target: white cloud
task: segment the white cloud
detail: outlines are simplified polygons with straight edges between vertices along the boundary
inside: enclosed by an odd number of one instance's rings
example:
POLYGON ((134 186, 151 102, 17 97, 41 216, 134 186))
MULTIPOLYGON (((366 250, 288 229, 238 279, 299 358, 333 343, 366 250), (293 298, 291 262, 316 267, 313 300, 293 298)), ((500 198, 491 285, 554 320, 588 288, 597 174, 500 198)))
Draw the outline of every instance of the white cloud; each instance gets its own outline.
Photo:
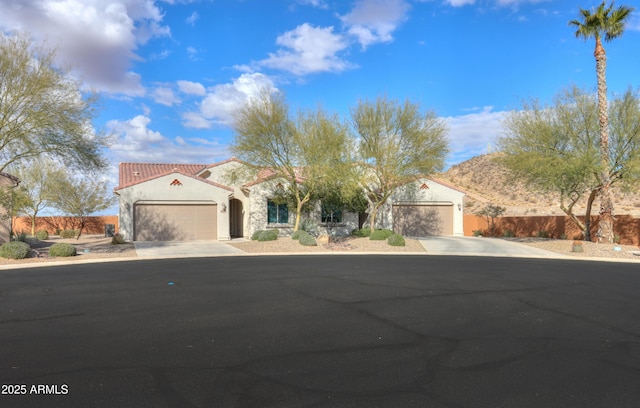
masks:
POLYGON ((56 48, 60 62, 71 65, 80 77, 89 85, 101 91, 136 96, 144 94, 139 75, 131 71, 131 61, 139 58, 135 53, 137 47, 154 37, 170 36, 170 29, 162 24, 163 15, 152 0, 56 0, 0 0, 0 28, 4 30, 19 30, 29 32, 37 42, 46 40, 49 45, 56 48))
POLYGON ((353 10, 348 14, 340 18, 349 27, 348 32, 357 38, 362 47, 365 48, 372 44, 383 42, 391 42, 393 39, 392 34, 399 25, 407 19, 407 13, 410 7, 408 3, 404 0, 360 0, 355 3, 353 10))
POLYGON ((151 120, 148 116, 139 115, 126 121, 114 120, 108 122, 107 127, 114 135, 117 141, 111 147, 109 151, 111 161, 115 163, 124 162, 147 162, 170 163, 180 162, 187 163, 210 163, 227 156, 228 152, 214 141, 196 138, 186 139, 180 135, 173 140, 149 128, 151 120))
POLYGON ((199 60, 198 55, 198 51, 195 47, 189 46, 186 49, 186 51, 190 59, 190 60, 195 61, 199 60))
POLYGON ((202 84, 195 82, 183 80, 179 80, 177 83, 179 89, 182 93, 190 95, 204 96, 206 93, 205 87, 202 84))
POLYGON ((198 13, 194 11, 189 17, 185 20, 188 25, 194 26, 197 20, 199 20, 200 17, 198 13))
POLYGON ((352 67, 349 63, 339 57, 338 53, 346 49, 349 45, 342 36, 333 32, 333 27, 314 27, 305 23, 293 30, 285 33, 277 38, 276 42, 279 46, 283 47, 274 54, 270 54, 269 58, 258 63, 261 66, 287 71, 300 76, 318 72, 340 72, 352 67))
POLYGON ((459 7, 467 5, 471 5, 475 4, 476 0, 447 0, 446 3, 454 7, 459 7))
POLYGON ((456 163, 479 154, 486 153, 490 146, 495 147, 496 138, 502 135, 503 131, 502 123, 508 112, 502 111, 493 112, 493 106, 486 106, 482 108, 474 108, 477 112, 467 114, 459 116, 444 118, 449 127, 449 133, 448 137, 450 150, 455 155, 449 158, 449 162, 456 163))
POLYGON ((322 9, 326 9, 329 7, 328 6, 324 0, 296 0, 297 3, 302 5, 306 5, 322 9))
POLYGON ((251 98, 256 96, 265 89, 271 92, 276 92, 277 90, 272 80, 266 75, 259 73, 246 74, 245 73, 231 83, 217 85, 208 90, 207 94, 200 104, 198 112, 187 112, 182 115, 184 127, 204 129, 213 127, 214 125, 231 126, 233 122, 232 114, 239 107, 251 98))
POLYGON ((171 88, 165 87, 159 87, 155 88, 151 96, 155 102, 170 107, 176 104, 180 104, 180 99, 176 96, 171 88))

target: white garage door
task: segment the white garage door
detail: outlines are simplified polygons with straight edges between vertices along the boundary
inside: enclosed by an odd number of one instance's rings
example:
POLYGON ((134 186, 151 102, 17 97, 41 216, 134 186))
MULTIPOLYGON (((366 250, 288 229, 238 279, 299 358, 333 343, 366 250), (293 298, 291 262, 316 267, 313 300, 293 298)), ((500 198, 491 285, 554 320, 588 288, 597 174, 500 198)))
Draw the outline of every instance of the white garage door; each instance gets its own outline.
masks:
POLYGON ((410 237, 441 236, 453 235, 453 204, 430 204, 426 203, 422 204, 410 203, 412 204, 393 204, 393 218, 394 232, 410 237))
POLYGON ((134 240, 141 241, 168 241, 213 240, 217 239, 217 204, 136 204, 134 214, 134 240))

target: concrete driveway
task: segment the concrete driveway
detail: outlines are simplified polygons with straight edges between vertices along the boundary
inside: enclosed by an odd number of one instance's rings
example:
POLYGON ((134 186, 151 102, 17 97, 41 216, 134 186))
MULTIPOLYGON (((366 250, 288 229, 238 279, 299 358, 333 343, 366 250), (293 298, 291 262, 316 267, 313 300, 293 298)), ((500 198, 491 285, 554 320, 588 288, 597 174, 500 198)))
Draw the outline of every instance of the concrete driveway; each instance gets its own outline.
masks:
POLYGON ((470 237, 440 237, 428 237, 419 239, 422 244, 428 253, 432 255, 454 255, 487 256, 524 257, 566 258, 566 256, 518 243, 496 238, 470 237))
POLYGON ((135 241, 134 244, 138 257, 156 258, 205 257, 227 255, 234 255, 243 254, 244 252, 224 242, 218 241, 135 241))

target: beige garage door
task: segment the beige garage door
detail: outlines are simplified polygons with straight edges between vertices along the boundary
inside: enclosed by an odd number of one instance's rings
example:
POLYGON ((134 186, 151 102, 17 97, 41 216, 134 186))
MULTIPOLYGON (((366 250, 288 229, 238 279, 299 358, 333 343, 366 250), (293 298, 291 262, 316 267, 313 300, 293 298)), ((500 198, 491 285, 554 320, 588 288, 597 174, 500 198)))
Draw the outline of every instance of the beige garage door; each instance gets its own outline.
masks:
POLYGON ((213 240, 217 239, 217 204, 136 204, 134 215, 134 239, 140 241, 168 241, 213 240))
POLYGON ((413 204, 397 204, 393 205, 393 209, 394 231, 404 236, 412 237, 435 236, 442 236, 453 235, 453 204, 444 205, 422 204, 413 204))

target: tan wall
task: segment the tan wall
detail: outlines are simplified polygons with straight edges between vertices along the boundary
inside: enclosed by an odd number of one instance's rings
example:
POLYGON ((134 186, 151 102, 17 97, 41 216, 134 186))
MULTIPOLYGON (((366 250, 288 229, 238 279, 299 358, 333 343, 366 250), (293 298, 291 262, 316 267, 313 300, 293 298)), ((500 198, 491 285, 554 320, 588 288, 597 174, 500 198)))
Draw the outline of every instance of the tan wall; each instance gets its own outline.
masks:
MULTIPOLYGON (((57 230, 72 229, 80 228, 78 218, 61 216, 53 216, 49 217, 36 217, 36 231, 41 230, 47 230, 50 235, 55 235, 57 230)), ((118 216, 93 216, 89 217, 82 234, 105 234, 105 224, 111 224, 115 225, 115 232, 119 231, 118 216)), ((19 233, 24 232, 30 234, 31 230, 31 221, 29 217, 14 217, 13 224, 13 228, 14 232, 19 233)))
MULTIPOLYGON (((581 230, 567 216, 523 216, 521 217, 501 217, 496 220, 496 236, 502 236, 505 230, 509 230, 513 231, 517 237, 526 237, 537 236, 539 231, 547 231, 550 238, 560 238, 564 236, 568 239, 581 239, 581 230)), ((628 215, 618 215, 614 225, 614 234, 620 236, 620 244, 636 245, 640 245, 640 218, 635 218, 628 215)), ((473 215, 465 214, 464 223, 465 236, 472 236, 474 230, 488 231, 488 224, 485 218, 473 215)), ((598 217, 591 217, 591 231, 593 237, 598 232, 598 217)), ((581 220, 584 221, 584 217, 577 217, 581 220)))

